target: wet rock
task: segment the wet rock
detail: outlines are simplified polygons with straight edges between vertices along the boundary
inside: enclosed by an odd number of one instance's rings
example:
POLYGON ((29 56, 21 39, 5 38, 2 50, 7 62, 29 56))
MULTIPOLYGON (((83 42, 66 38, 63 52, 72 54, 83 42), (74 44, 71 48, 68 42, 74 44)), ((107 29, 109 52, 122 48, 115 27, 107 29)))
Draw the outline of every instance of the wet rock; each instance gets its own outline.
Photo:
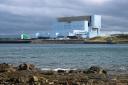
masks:
POLYGON ((65 73, 67 71, 63 70, 59 70, 56 72, 61 73, 65 73))
POLYGON ((88 74, 92 73, 97 74, 105 74, 106 76, 107 72, 106 70, 105 72, 105 70, 101 68, 96 66, 91 66, 93 67, 90 67, 87 71, 88 74))
POLYGON ((75 70, 70 70, 66 73, 75 73, 75 70))
POLYGON ((21 64, 18 66, 18 70, 35 70, 35 66, 33 64, 29 64, 23 63, 25 64, 21 64))

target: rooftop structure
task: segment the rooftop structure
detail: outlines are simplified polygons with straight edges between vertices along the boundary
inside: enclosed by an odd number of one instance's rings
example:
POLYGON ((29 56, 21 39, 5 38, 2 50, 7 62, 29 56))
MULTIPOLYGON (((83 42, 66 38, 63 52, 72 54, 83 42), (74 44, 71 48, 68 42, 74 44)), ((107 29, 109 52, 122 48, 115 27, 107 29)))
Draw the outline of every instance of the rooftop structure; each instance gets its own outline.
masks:
POLYGON ((91 16, 73 16, 71 17, 62 17, 58 18, 58 21, 61 22, 69 22, 69 23, 73 21, 83 21, 87 20, 87 21, 91 22, 91 16))

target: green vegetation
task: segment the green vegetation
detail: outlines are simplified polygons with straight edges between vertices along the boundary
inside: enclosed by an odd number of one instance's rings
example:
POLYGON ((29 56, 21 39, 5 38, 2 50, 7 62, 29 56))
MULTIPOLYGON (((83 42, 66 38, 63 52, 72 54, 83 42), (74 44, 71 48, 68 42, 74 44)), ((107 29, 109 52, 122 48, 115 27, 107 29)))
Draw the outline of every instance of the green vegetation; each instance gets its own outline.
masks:
POLYGON ((106 42, 119 43, 128 43, 128 34, 116 34, 118 35, 105 36, 100 36, 89 39, 86 41, 93 42, 106 42))

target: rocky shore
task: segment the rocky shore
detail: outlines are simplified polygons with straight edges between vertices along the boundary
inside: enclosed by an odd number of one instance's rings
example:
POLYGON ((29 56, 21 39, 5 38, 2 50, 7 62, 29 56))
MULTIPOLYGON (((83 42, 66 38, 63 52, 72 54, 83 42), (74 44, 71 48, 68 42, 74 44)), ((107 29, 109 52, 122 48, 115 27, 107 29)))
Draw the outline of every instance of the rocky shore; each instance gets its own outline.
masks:
POLYGON ((38 68, 37 68, 32 64, 28 64, 24 63, 17 66, 5 63, 1 63, 3 64, 0 64, 0 85, 128 85, 128 74, 117 74, 111 75, 113 74, 108 74, 103 68, 95 66, 93 66, 86 70, 65 70, 59 69, 55 71, 51 70, 43 70, 43 71, 38 68))

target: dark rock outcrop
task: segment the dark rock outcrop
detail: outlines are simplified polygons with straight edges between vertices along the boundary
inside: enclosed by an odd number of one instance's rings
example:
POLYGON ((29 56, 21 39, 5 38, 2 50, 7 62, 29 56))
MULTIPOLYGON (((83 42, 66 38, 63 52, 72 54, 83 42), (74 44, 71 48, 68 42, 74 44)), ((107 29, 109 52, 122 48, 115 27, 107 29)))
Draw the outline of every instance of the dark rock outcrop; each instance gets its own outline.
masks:
POLYGON ((29 64, 23 63, 25 64, 21 64, 18 66, 18 70, 35 70, 35 66, 33 64, 29 64))
POLYGON ((93 66, 91 67, 87 70, 88 75, 89 74, 91 73, 96 74, 103 74, 107 75, 107 71, 106 71, 100 67, 96 66, 93 66))

